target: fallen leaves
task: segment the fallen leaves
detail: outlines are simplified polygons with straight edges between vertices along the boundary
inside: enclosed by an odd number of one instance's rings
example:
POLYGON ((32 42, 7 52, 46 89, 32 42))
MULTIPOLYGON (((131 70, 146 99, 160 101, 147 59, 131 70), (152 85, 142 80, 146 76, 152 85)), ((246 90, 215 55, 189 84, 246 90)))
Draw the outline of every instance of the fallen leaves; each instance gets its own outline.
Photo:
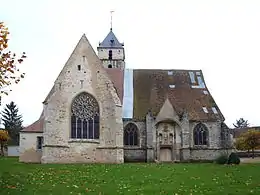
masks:
POLYGON ((0 168, 1 177, 0 184, 6 191, 0 194, 29 194, 78 194, 109 194, 124 194, 128 195, 135 194, 141 195, 150 194, 200 195, 209 194, 240 194, 259 194, 259 176, 258 172, 259 166, 249 165, 226 167, 209 164, 147 164, 143 163, 133 164, 109 165, 96 164, 76 165, 35 165, 18 163, 17 160, 11 159, 4 160, 0 159, 0 167, 5 167, 5 172, 0 168))

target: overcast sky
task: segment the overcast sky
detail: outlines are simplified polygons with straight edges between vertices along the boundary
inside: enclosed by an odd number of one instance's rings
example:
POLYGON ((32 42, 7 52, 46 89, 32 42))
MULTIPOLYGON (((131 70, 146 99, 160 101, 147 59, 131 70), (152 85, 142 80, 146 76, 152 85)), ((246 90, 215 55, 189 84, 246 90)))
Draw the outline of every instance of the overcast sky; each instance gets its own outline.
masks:
POLYGON ((55 80, 83 33, 85 33, 95 50, 99 42, 103 40, 109 31, 110 25, 110 10, 114 10, 113 19, 113 30, 119 40, 125 43, 126 59, 126 68, 154 68, 177 69, 202 69, 207 86, 225 117, 227 123, 231 128, 233 122, 240 117, 247 119, 251 125, 260 125, 259 115, 260 105, 259 75, 260 55, 260 0, 243 0, 195 0, 157 0, 144 1, 126 0, 46 0, 42 1, 28 0, 0 0, 0 21, 4 21, 10 30, 10 49, 18 53, 25 51, 28 56, 21 69, 26 73, 26 78, 18 85, 14 86, 11 94, 3 99, 2 106, 12 100, 18 105, 24 120, 24 126, 37 120, 43 108, 42 103, 52 86, 55 80))

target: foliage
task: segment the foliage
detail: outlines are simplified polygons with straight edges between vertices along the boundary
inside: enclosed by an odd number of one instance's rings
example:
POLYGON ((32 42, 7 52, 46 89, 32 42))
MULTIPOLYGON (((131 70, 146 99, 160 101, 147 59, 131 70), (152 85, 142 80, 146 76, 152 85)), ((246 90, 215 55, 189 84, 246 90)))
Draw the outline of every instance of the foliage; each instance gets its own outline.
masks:
POLYGON ((238 137, 235 142, 234 144, 236 149, 238 150, 242 150, 242 151, 251 149, 245 144, 245 137, 238 137))
POLYGON ((13 53, 10 51, 8 51, 8 40, 9 42, 8 36, 9 32, 8 29, 3 22, 0 22, 0 95, 4 93, 5 94, 7 95, 9 90, 10 92, 11 90, 7 88, 14 83, 18 84, 22 77, 23 79, 25 74, 26 73, 20 73, 20 72, 17 66, 19 64, 21 64, 26 57, 25 52, 20 56, 22 57, 17 57, 15 53, 13 53))
POLYGON ((8 132, 5 130, 0 130, 0 148, 1 148, 0 152, 0 156, 4 156, 4 150, 7 146, 7 143, 10 138, 8 132))
POLYGON ((131 195, 136 194, 141 195, 149 195, 153 194, 160 195, 164 194, 179 195, 203 195, 208 194, 212 195, 227 194, 260 195, 259 180, 259 164, 245 164, 242 166, 220 166, 211 163, 195 164, 171 164, 143 163, 109 164, 31 164, 19 163, 17 158, 0 158, 0 175, 3 179, 0 178, 0 194, 36 195, 55 194, 68 194, 77 195, 81 194, 106 195, 114 195, 118 194, 131 195))
POLYGON ((236 123, 233 123, 234 127, 237 128, 244 128, 249 126, 249 125, 248 121, 242 118, 238 119, 240 120, 236 120, 236 123))
POLYGON ((240 159, 238 155, 236 155, 238 154, 233 152, 229 155, 228 162, 226 163, 231 164, 240 164, 240 159))
POLYGON ((226 164, 228 161, 228 155, 224 154, 221 155, 215 159, 215 163, 218 164, 226 164))
POLYGON ((251 150, 253 154, 252 157, 253 159, 254 157, 254 153, 255 149, 256 149, 260 148, 260 131, 259 131, 252 129, 240 135, 237 139, 235 143, 235 147, 239 150, 251 150))
POLYGON ((9 144, 12 144, 19 145, 19 131, 22 130, 22 115, 20 115, 18 114, 19 110, 16 104, 13 101, 9 103, 11 104, 6 104, 6 108, 5 106, 3 113, 2 111, 2 120, 6 130, 8 131, 12 141, 13 142, 9 144))

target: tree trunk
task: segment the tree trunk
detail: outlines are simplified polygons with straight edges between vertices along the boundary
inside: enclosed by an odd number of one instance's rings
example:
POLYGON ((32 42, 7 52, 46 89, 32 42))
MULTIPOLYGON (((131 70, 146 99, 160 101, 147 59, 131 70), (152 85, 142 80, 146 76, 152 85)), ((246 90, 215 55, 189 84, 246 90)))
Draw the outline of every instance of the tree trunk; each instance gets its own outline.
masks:
POLYGON ((252 149, 252 157, 254 160, 254 149, 252 149))
POLYGON ((2 143, 1 146, 0 156, 4 156, 4 145, 2 143))
POLYGON ((250 157, 250 150, 249 149, 247 150, 248 158, 250 157))

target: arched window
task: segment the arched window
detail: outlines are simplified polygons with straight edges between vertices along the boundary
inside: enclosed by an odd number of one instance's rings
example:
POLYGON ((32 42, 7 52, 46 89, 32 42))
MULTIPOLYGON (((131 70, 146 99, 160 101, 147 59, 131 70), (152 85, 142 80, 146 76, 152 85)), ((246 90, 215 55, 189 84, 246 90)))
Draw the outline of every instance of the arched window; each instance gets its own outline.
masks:
POLYGON ((137 146, 138 144, 138 130, 136 125, 132 123, 131 123, 127 124, 127 125, 124 130, 124 145, 129 146, 137 146))
POLYGON ((200 123, 196 125, 194 129, 194 145, 207 145, 208 143, 208 132, 207 128, 204 124, 200 123))
POLYGON ((220 143, 221 147, 226 148, 232 147, 231 146, 232 142, 231 144, 230 130, 228 126, 224 123, 221 123, 221 127, 220 138, 220 143))
POLYGON ((78 139, 99 139, 99 108, 97 100, 91 95, 85 92, 84 92, 80 94, 73 100, 71 108, 71 138, 78 139))
POLYGON ((112 50, 109 50, 109 60, 112 60, 112 50))

